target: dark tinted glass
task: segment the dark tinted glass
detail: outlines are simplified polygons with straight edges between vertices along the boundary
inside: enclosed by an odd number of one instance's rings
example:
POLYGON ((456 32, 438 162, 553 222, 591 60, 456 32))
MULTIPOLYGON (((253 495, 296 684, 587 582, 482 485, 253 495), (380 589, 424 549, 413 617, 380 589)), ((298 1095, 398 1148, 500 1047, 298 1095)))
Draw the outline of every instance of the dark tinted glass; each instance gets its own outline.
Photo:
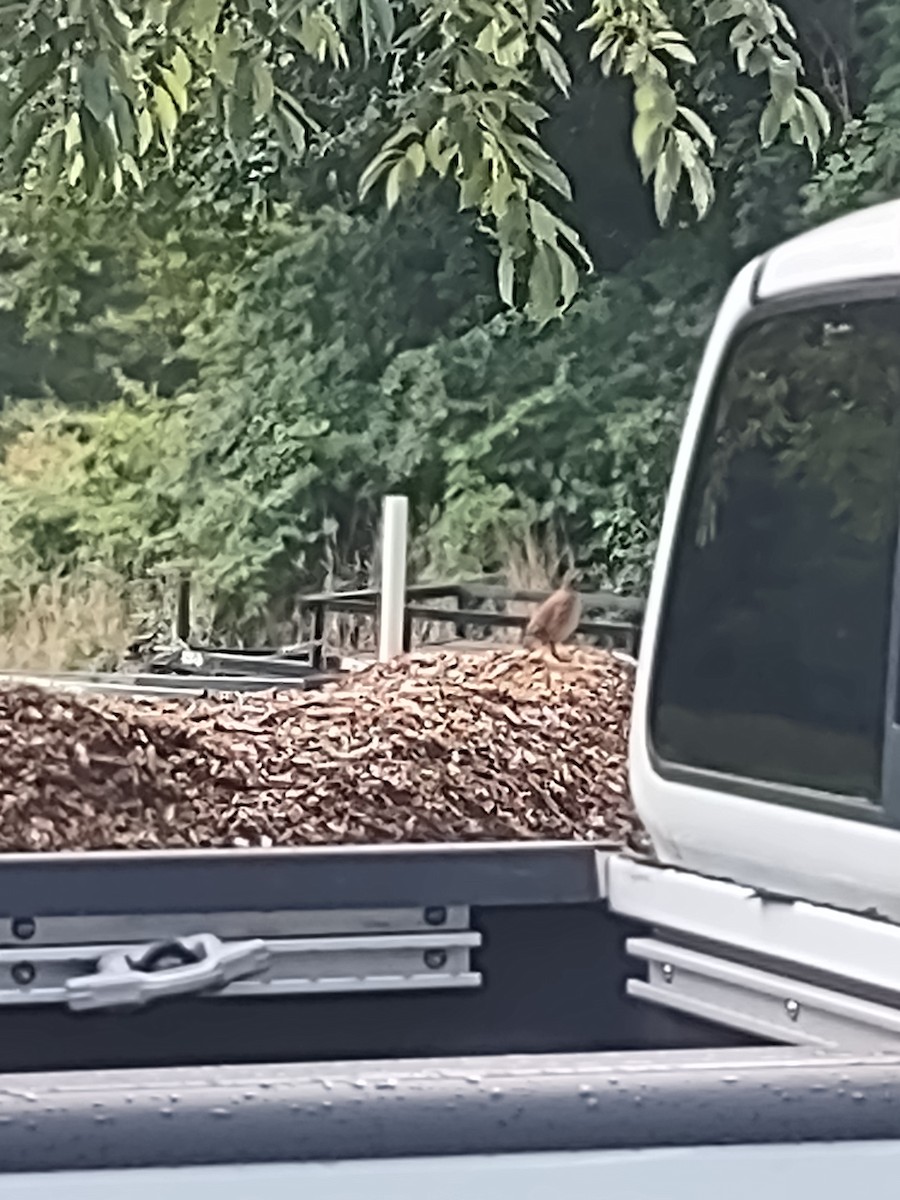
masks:
POLYGON ((875 799, 879 798, 891 595, 896 540, 900 462, 900 307, 892 300, 779 314, 748 328, 738 339, 720 383, 695 465, 669 587, 652 702, 651 729, 656 753, 669 762, 774 782, 875 799))

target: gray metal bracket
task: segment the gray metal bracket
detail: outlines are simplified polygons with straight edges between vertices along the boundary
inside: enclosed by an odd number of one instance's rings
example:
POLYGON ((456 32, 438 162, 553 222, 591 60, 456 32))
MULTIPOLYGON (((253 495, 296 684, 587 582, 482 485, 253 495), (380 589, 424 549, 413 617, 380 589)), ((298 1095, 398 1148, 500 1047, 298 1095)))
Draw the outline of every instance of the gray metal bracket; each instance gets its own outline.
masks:
POLYGON ((712 953, 704 953, 652 938, 630 938, 626 943, 627 953, 647 963, 647 979, 629 979, 626 986, 628 995, 695 1017, 781 1043, 835 1050, 900 1050, 900 995, 896 1007, 863 999, 841 991, 837 980, 834 987, 812 985, 778 972, 751 967, 712 953))
POLYGON ((319 994, 414 991, 479 987, 482 975, 472 969, 471 954, 481 943, 481 934, 470 929, 468 909, 437 909, 322 912, 186 914, 170 916, 56 918, 33 928, 20 926, 17 944, 0 948, 0 1006, 65 1005, 75 1011, 103 1008, 136 1008, 162 998, 198 994, 211 999, 280 997, 319 994), (205 927, 201 934, 190 930, 202 919, 205 927))

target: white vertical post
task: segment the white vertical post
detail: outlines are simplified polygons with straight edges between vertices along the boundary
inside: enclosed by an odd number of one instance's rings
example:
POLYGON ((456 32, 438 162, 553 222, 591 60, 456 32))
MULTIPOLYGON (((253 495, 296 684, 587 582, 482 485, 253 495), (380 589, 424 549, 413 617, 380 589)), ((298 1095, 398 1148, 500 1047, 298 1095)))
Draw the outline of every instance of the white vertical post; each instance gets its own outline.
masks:
POLYGON ((383 511, 381 561, 381 587, 379 621, 379 661, 387 661, 402 653, 407 560, 408 501, 406 496, 392 495, 384 498, 383 511))

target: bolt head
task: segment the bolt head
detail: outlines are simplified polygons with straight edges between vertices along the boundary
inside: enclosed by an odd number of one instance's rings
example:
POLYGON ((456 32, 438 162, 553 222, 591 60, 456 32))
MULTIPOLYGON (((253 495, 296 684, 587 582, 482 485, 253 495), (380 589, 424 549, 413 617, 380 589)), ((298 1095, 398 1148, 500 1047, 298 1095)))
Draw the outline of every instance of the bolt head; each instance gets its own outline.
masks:
POLYGON ((11 976, 16 984, 23 987, 30 985, 34 980, 36 975, 36 971, 32 963, 26 962, 21 962, 13 965, 11 969, 11 976))

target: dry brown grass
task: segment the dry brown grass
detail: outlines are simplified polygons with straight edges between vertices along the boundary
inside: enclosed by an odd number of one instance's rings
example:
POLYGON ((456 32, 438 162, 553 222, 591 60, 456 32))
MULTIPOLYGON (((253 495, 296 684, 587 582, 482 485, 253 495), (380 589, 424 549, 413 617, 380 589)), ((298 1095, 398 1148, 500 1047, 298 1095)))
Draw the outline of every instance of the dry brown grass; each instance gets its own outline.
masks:
MULTIPOLYGON (((555 589, 566 575, 574 556, 571 547, 567 544, 561 545, 557 536, 552 531, 541 536, 532 530, 520 541, 507 543, 502 548, 504 586, 513 591, 532 591, 549 592, 555 589)), ((509 601, 503 610, 518 616, 529 616, 535 607, 533 603, 524 601, 509 601)), ((520 635, 517 629, 499 627, 492 632, 492 640, 507 642, 519 640, 520 635)))
POLYGON ((57 575, 35 584, 8 591, 0 603, 0 670, 29 671, 56 671, 80 669, 111 669, 121 660, 136 634, 136 622, 131 613, 127 589, 121 580, 90 574, 65 576, 57 575))
MULTIPOLYGON (((528 531, 522 540, 503 540, 497 549, 502 568, 498 573, 504 586, 510 590, 548 592, 553 590, 567 574, 574 557, 569 543, 561 544, 556 535, 528 531)), ((373 654, 377 648, 377 620, 370 617, 347 613, 329 613, 326 620, 325 642, 327 653, 348 656, 373 654)), ((379 542, 376 538, 372 561, 367 564, 355 563, 339 570, 333 560, 328 563, 322 591, 334 590, 340 580, 345 588, 347 579, 357 579, 359 587, 377 587, 379 568, 379 542)), ((408 578, 410 582, 432 582, 444 577, 429 559, 425 542, 414 539, 409 546, 408 578)), ((455 639, 455 627, 449 621, 415 621, 413 628, 413 648, 455 639)), ((491 643, 516 643, 520 638, 519 629, 497 626, 485 634, 491 643)), ((529 615, 535 605, 529 602, 510 602, 496 604, 496 610, 519 615, 529 615)), ((296 642, 305 641, 311 634, 311 623, 294 612, 293 632, 296 642)), ((455 601, 427 600, 430 607, 456 609, 455 601)), ((477 630, 472 630, 476 641, 482 636, 477 630)), ((484 606, 490 610, 493 601, 484 606)))

